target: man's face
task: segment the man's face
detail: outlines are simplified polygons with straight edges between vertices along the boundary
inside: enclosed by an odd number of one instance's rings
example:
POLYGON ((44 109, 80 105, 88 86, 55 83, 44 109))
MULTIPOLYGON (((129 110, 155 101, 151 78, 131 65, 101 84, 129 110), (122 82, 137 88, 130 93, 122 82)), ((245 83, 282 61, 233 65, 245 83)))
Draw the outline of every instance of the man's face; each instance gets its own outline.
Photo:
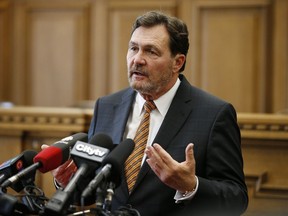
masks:
POLYGON ((176 56, 172 56, 169 47, 169 37, 168 33, 163 25, 155 25, 157 26, 146 28, 148 27, 140 27, 135 30, 131 37, 129 44, 127 55, 128 75, 128 79, 131 87, 140 92, 145 99, 156 99, 167 92, 174 84, 178 76, 179 66, 179 55, 183 61, 183 55, 177 54, 176 56))

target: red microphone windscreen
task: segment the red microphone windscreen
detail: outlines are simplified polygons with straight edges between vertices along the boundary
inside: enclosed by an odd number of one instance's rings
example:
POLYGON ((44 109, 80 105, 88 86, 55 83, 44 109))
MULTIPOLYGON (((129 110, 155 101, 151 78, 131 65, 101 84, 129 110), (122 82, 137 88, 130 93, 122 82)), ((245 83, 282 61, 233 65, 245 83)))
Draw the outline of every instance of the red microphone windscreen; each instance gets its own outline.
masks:
POLYGON ((43 150, 36 155, 33 160, 35 164, 36 163, 40 161, 41 165, 39 169, 40 172, 45 173, 52 170, 57 168, 58 167, 62 164, 62 150, 59 148, 53 146, 49 146, 49 147, 43 150))

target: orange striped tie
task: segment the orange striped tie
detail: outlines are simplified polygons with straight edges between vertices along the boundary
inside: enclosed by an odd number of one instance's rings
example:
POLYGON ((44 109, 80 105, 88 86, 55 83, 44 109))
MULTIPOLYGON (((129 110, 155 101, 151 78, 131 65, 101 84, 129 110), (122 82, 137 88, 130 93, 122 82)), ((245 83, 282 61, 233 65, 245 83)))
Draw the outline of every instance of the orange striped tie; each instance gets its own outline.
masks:
POLYGON ((143 157, 145 148, 146 148, 148 137, 149 132, 150 112, 156 108, 156 106, 153 101, 146 101, 144 105, 145 112, 140 124, 136 132, 135 139, 134 137, 135 146, 134 150, 128 158, 125 163, 125 171, 126 179, 129 191, 130 193, 136 181, 138 174, 140 170, 143 157))

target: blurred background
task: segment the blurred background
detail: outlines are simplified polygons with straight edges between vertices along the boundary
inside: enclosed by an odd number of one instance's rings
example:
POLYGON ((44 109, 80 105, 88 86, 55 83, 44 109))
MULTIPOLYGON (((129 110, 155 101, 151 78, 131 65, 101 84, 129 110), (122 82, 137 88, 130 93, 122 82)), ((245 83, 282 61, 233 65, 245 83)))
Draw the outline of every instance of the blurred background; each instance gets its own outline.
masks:
MULTIPOLYGON (((190 47, 184 74, 192 84, 224 99, 232 103, 236 108, 242 135, 243 154, 245 167, 245 174, 249 187, 250 205, 245 215, 288 215, 288 171, 286 167, 288 162, 288 24, 288 0, 127 0, 0 0, 0 107, 0 163, 29 148, 39 150, 42 143, 50 144, 68 134, 82 131, 86 132, 89 125, 95 100, 99 97, 116 91, 128 86, 126 67, 126 59, 127 45, 130 38, 131 26, 136 17, 150 10, 161 10, 184 20, 189 28, 190 38, 190 47)), ((50 196, 54 191, 50 175, 46 174, 38 177, 37 182, 50 196)))

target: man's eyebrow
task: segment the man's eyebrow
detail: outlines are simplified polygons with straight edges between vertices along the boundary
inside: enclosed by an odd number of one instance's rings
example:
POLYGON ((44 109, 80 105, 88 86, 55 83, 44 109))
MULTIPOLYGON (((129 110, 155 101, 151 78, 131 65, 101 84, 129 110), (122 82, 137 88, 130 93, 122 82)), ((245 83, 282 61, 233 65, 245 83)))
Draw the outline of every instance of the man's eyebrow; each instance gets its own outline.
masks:
POLYGON ((139 44, 133 41, 129 41, 129 45, 137 45, 139 44))
MULTIPOLYGON (((152 44, 143 44, 143 47, 146 48, 151 48, 158 49, 158 47, 152 44)), ((129 41, 129 45, 132 46, 134 45, 139 46, 139 43, 133 41, 129 41)))

